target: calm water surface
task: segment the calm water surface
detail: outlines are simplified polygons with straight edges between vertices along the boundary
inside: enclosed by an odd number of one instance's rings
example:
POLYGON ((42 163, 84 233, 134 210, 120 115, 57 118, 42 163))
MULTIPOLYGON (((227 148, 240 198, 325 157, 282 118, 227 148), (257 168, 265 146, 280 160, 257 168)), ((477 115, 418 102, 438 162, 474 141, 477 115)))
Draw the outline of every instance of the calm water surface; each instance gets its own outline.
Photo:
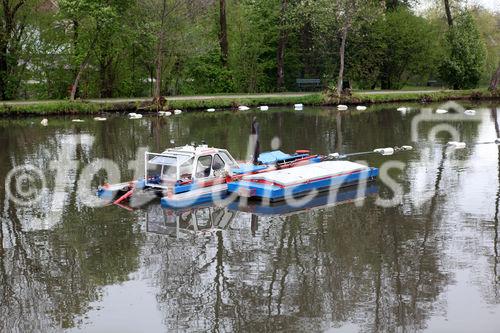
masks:
POLYGON ((2 186, 0 193, 0 332, 68 331, 103 332, 222 331, 368 331, 499 332, 500 322, 500 283, 498 222, 500 194, 500 150, 495 144, 473 145, 468 149, 451 152, 443 146, 451 137, 435 128, 438 123, 456 127, 461 140, 469 142, 490 141, 499 136, 498 103, 464 105, 477 110, 477 116, 464 120, 453 118, 461 113, 432 116, 419 124, 412 144, 412 120, 422 115, 418 106, 407 113, 398 112, 394 106, 373 107, 367 112, 306 108, 302 113, 279 108, 264 112, 190 113, 168 118, 152 116, 137 120, 111 114, 105 123, 86 118, 84 123, 71 123, 71 117, 50 118, 48 127, 40 127, 40 119, 0 119, 0 177, 2 184, 12 167, 27 164, 40 167, 47 182, 40 201, 24 206, 11 201, 2 186), (237 159, 244 159, 252 116, 257 115, 261 125, 261 146, 269 150, 273 137, 279 137, 283 151, 307 148, 317 153, 366 151, 378 147, 413 144, 416 151, 391 157, 369 156, 363 159, 377 168, 390 159, 404 163, 403 171, 390 173, 404 189, 401 201, 387 209, 375 203, 380 198, 391 199, 393 192, 381 182, 369 188, 370 195, 343 203, 279 215, 266 215, 222 207, 211 207, 174 213, 160 209, 158 201, 133 212, 117 207, 90 208, 85 205, 76 188, 84 167, 98 158, 108 158, 119 164, 123 181, 134 176, 128 165, 142 146, 154 151, 203 139, 213 146, 226 147, 237 159), (438 132, 434 144, 428 140, 433 131, 438 132))

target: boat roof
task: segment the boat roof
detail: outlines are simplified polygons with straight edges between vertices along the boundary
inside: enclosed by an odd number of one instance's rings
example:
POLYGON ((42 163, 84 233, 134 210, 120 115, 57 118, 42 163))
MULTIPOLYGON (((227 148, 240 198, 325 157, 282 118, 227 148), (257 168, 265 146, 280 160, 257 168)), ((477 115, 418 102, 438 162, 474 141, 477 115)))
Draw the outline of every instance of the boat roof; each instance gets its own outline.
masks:
POLYGON ((192 156, 208 154, 215 153, 219 151, 225 151, 226 153, 226 150, 213 147, 209 147, 208 145, 197 145, 199 146, 191 145, 186 145, 180 147, 170 148, 164 151, 162 154, 173 155, 187 155, 192 156))
POLYGON ((369 169, 370 168, 362 164, 346 161, 325 161, 323 162, 290 168, 245 176, 244 175, 243 180, 254 181, 263 181, 281 185, 284 186, 289 186, 309 182, 328 177, 341 176, 350 173, 369 169))

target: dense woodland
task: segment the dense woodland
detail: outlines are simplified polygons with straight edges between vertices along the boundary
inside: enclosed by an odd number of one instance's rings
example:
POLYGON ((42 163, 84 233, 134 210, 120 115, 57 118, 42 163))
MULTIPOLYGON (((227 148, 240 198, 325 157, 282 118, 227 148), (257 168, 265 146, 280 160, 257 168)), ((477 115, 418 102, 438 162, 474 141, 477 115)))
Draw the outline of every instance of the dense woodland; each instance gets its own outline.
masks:
POLYGON ((458 89, 473 88, 479 86, 496 86, 500 75, 500 14, 457 0, 429 0, 425 6, 415 0, 2 0, 0 12, 0 100, 29 98, 46 99, 105 97, 158 96, 180 94, 289 91, 297 90, 296 79, 320 79, 323 87, 338 94, 348 87, 359 89, 399 89, 404 86, 433 84, 458 89))

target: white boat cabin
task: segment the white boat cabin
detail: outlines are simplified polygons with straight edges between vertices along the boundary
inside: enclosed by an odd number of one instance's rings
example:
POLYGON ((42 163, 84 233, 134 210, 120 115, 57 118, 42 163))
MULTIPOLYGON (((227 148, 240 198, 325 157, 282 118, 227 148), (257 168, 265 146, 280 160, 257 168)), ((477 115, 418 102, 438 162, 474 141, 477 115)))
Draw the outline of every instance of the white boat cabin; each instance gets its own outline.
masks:
POLYGON ((222 177, 233 168, 238 168, 238 163, 230 154, 227 150, 210 147, 206 145, 188 145, 169 149, 159 154, 147 152, 145 154, 145 174, 146 186, 158 188, 166 188, 176 183, 187 184, 197 181, 208 181, 213 179, 222 177))

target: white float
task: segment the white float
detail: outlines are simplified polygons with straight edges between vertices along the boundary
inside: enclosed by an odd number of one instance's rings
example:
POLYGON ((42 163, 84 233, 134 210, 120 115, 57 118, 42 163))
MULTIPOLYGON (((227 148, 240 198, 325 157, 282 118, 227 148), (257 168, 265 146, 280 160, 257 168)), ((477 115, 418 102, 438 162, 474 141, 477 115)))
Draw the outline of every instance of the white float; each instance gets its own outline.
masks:
POLYGON ((303 110, 303 104, 294 104, 294 109, 298 111, 301 110, 303 110))
POLYGON ((364 111, 368 108, 365 106, 358 106, 357 105, 356 110, 360 111, 364 111))
POLYGON ((262 111, 266 111, 269 110, 269 107, 267 106, 261 106, 258 108, 262 111))
POLYGON ((343 111, 348 110, 348 106, 346 105, 337 105, 337 109, 343 111))
POLYGON ((85 122, 83 121, 85 120, 78 119, 73 119, 72 122, 79 123, 85 122))
POLYGON ((464 113, 466 115, 475 115, 476 113, 476 111, 474 110, 465 110, 464 113))
POLYGON ((178 109, 175 109, 174 112, 175 115, 178 115, 182 113, 182 110, 178 109))
POLYGON ((39 123, 43 126, 47 126, 48 124, 48 119, 45 118, 39 123))
POLYGON ((215 112, 215 109, 214 108, 211 108, 207 109, 207 112, 215 112))
POLYGON ((243 106, 239 106, 238 109, 240 111, 246 111, 250 109, 248 106, 247 106, 241 105, 243 106))
POLYGON ((92 118, 96 121, 106 121, 107 119, 108 118, 100 117, 94 117, 96 118, 92 118))
POLYGON ((451 141, 447 143, 448 146, 455 149, 461 149, 466 148, 466 143, 464 142, 451 141))
POLYGON ((444 114, 448 112, 448 110, 442 109, 437 109, 436 112, 438 114, 444 114))
POLYGON ((128 115, 130 120, 131 119, 139 119, 143 117, 143 115, 141 114, 134 113, 129 113, 128 115))

